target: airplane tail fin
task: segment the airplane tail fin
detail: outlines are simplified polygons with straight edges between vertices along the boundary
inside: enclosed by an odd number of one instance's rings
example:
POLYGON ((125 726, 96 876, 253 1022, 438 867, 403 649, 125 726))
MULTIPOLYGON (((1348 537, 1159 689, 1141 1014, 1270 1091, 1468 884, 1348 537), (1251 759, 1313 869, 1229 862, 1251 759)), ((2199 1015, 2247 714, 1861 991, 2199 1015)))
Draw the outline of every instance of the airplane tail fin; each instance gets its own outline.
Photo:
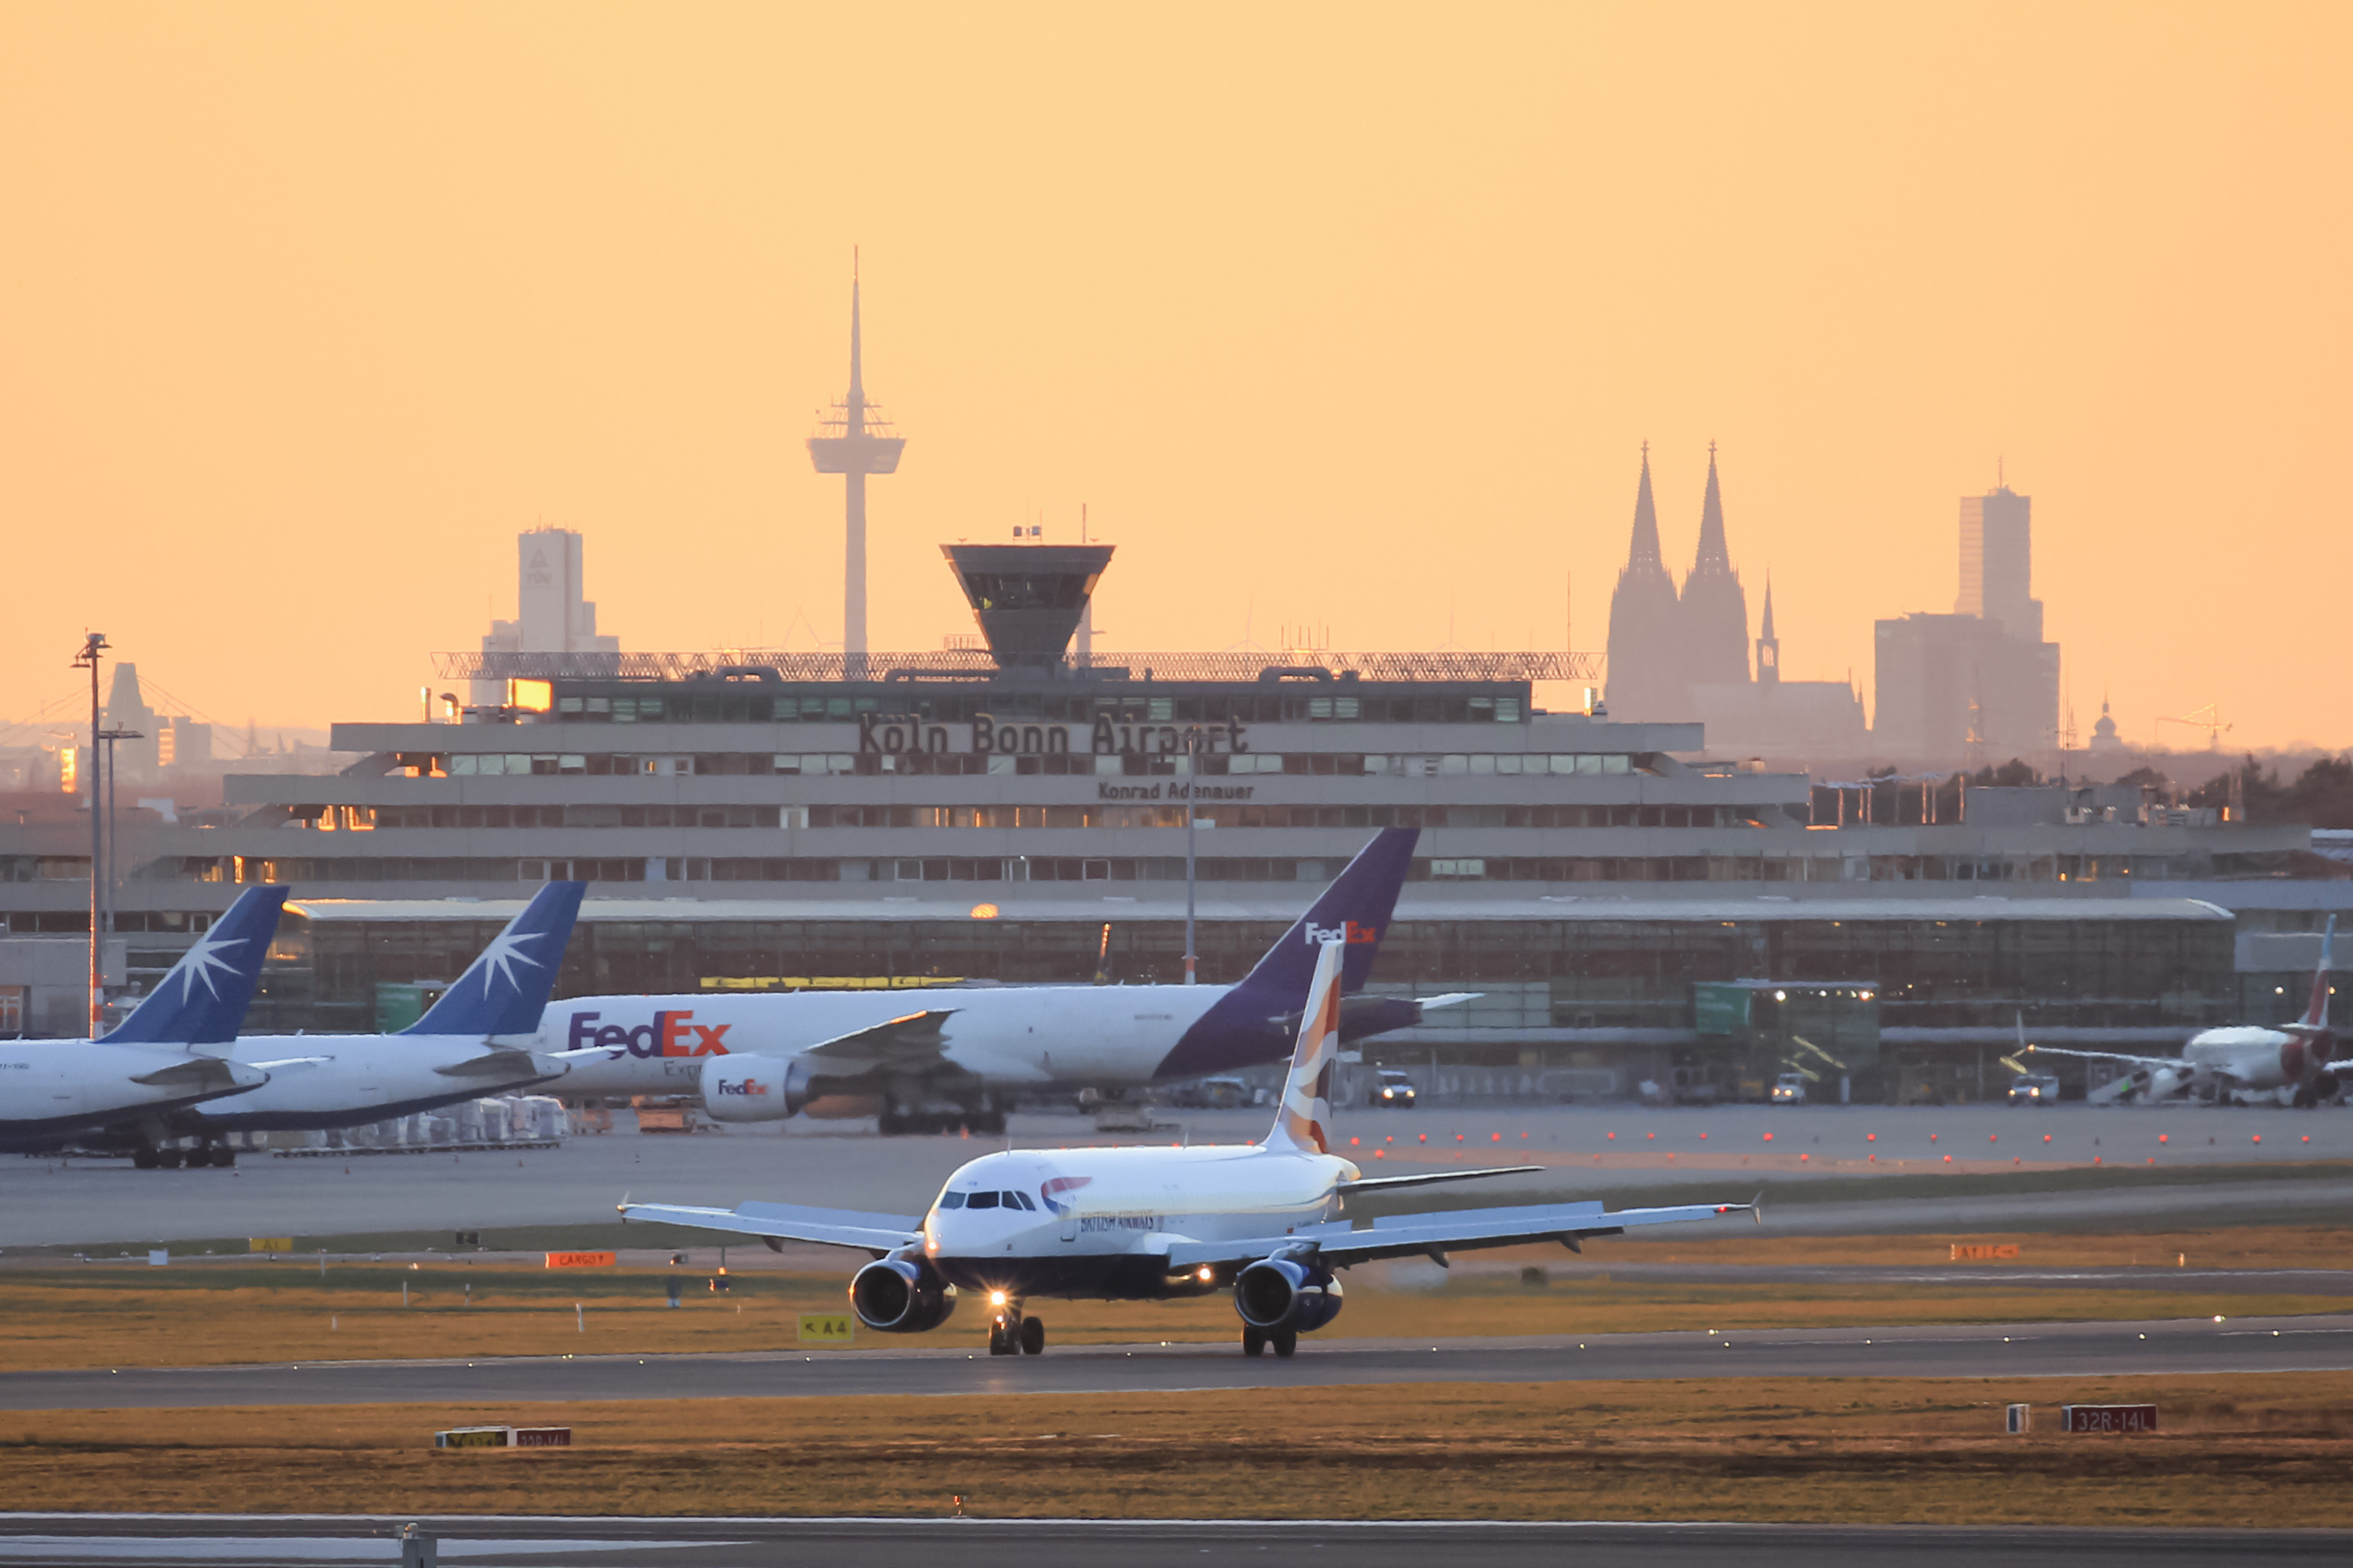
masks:
POLYGON ((2328 1027, 2333 940, 2336 917, 2331 913, 2325 926, 2320 957, 2304 1023, 2311 1030, 2319 1031, 2328 1027))
POLYGON ((1340 989, 1344 994, 1359 991, 1368 977, 1411 863, 1419 828, 1393 828, 1381 830, 1343 869, 1304 914, 1261 958, 1235 991, 1265 1014, 1284 1015, 1302 1005, 1318 965, 1321 946, 1330 941, 1345 944, 1340 989))
POLYGON ((1297 1044, 1273 1124, 1263 1142, 1268 1147, 1317 1153, 1329 1152, 1331 1114, 1330 1093, 1340 1042, 1341 980, 1345 942, 1335 939, 1320 943, 1297 1044))
POLYGON ((104 1037, 110 1043, 150 1043, 194 1046, 230 1044, 237 1038, 290 889, 282 885, 248 888, 197 940, 122 1023, 104 1037))
POLYGON ((582 881, 557 881, 547 883, 487 947, 455 984, 404 1034, 481 1037, 528 1034, 535 1031, 558 974, 562 958, 587 885, 582 881))

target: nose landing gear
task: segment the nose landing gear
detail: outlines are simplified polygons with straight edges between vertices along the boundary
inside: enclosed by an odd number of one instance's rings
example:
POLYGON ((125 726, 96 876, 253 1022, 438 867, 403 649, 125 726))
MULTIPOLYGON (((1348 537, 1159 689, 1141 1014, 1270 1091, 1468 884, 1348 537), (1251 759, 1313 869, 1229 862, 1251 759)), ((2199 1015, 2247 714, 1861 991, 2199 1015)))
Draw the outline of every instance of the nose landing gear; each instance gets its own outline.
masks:
POLYGON ((1008 1301, 992 1319, 988 1342, 989 1353, 993 1355, 1039 1355, 1045 1348, 1045 1329, 1041 1319, 1023 1315, 1018 1301, 1008 1301))

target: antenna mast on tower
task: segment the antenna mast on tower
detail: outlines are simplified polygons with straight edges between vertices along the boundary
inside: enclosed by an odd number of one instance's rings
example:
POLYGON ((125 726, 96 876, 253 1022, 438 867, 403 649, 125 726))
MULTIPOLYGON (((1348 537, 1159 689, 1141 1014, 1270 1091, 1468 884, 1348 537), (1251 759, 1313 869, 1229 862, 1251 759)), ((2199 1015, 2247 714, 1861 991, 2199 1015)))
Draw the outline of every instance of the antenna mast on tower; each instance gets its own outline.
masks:
POLYGON ((819 434, 808 438, 807 445, 817 473, 845 475, 846 526, 844 648, 846 677, 861 679, 868 646, 866 621, 866 476, 895 472, 905 443, 867 399, 863 385, 859 267, 854 247, 849 385, 847 396, 820 416, 819 434))

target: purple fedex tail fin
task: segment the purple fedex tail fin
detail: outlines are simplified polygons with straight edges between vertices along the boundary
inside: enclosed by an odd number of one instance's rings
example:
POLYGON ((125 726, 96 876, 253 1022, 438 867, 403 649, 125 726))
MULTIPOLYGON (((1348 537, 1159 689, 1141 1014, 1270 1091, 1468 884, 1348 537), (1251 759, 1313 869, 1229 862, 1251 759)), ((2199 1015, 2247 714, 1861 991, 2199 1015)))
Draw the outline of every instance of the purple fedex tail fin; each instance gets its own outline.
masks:
POLYGON ((1352 860, 1311 907, 1261 957, 1247 976, 1190 1026, 1155 1075, 1166 1079, 1186 1078, 1280 1058, 1288 1052, 1325 942, 1343 943, 1340 990, 1345 995, 1360 990, 1369 975, 1418 844, 1419 828, 1381 830, 1352 860))

